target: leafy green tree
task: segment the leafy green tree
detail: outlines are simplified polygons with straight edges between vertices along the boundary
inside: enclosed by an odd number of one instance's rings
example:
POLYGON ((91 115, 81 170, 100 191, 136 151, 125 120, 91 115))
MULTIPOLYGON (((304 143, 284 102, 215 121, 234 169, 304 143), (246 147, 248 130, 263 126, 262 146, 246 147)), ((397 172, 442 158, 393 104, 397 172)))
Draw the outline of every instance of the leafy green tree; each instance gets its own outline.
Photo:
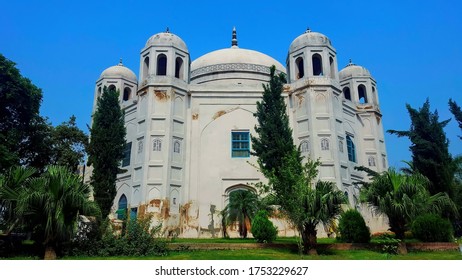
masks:
POLYGON ((124 114, 120 107, 119 100, 119 92, 108 88, 104 87, 102 95, 97 101, 97 107, 93 117, 93 122, 90 131, 90 142, 88 148, 88 164, 93 166, 93 173, 91 179, 91 184, 93 188, 95 201, 100 205, 103 218, 107 217, 113 204, 116 193, 116 184, 117 174, 121 172, 119 167, 122 159, 125 145, 126 130, 124 124, 124 114))
MULTIPOLYGON (((457 209, 452 201, 446 193, 439 193, 432 195, 428 191, 427 186, 430 182, 423 175, 416 173, 409 175, 400 173, 391 168, 389 170, 381 174, 373 172, 368 172, 371 177, 370 182, 363 182, 360 195, 362 202, 366 202, 379 213, 385 214, 388 218, 390 229, 396 236, 399 240, 404 240, 405 231, 409 229, 413 219, 420 214, 425 213, 433 213, 440 214, 444 211, 451 211, 457 214, 457 209)), ((406 252, 405 247, 401 248, 406 252)))
POLYGON ((241 237, 246 238, 248 234, 249 229, 249 225, 251 225, 252 220, 256 213, 258 209, 258 196, 254 192, 246 190, 237 190, 230 193, 229 202, 224 212, 227 218, 227 225, 237 222, 239 229, 239 233, 241 237))
MULTIPOLYGON (((462 111, 460 107, 456 102, 451 99, 449 101, 449 105, 451 113, 453 114, 457 122, 460 129, 462 130, 462 111)), ((459 137, 462 141, 462 136, 460 136, 459 137)))
POLYGON ((326 226, 332 225, 342 212, 342 204, 346 204, 346 198, 342 192, 337 188, 333 182, 318 181, 316 184, 312 184, 318 174, 317 168, 320 162, 309 159, 306 164, 302 165, 297 151, 294 151, 284 158, 284 167, 280 171, 280 176, 273 175, 270 179, 270 184, 275 192, 283 211, 285 212, 289 219, 296 227, 301 236, 304 253, 313 254, 317 254, 317 227, 320 223, 326 226), (300 173, 300 165, 302 170, 300 173))
POLYGON ((276 74, 276 69, 274 65, 270 69, 270 80, 268 85, 263 85, 264 90, 261 102, 257 102, 257 112, 253 115, 257 118, 258 124, 254 129, 259 137, 251 136, 253 152, 252 154, 258 156, 258 163, 260 168, 264 174, 268 174, 274 171, 278 173, 282 165, 283 158, 294 149, 294 147, 291 128, 290 128, 285 104, 282 95, 284 83, 286 83, 286 79, 283 73, 276 74))
POLYGON ((50 150, 47 141, 48 134, 43 132, 49 127, 47 121, 39 115, 39 110, 42 99, 42 91, 37 87, 28 79, 22 76, 14 63, 0 54, 0 158, 0 172, 7 170, 12 166, 20 164, 37 167, 41 170, 46 164, 50 154, 50 150))
POLYGON ((396 135, 399 137, 408 137, 412 143, 410 147, 412 154, 412 163, 415 169, 426 176, 430 182, 428 186, 431 194, 436 194, 440 192, 445 192, 451 195, 455 169, 452 158, 448 149, 449 142, 443 129, 447 125, 450 120, 446 120, 441 122, 439 120, 438 111, 431 113, 429 100, 427 99, 423 106, 417 110, 413 108, 408 104, 406 106, 411 119, 411 128, 407 131, 388 130, 388 132, 396 135))
POLYGON ((252 137, 253 155, 258 156, 258 163, 261 171, 269 180, 269 184, 265 188, 269 193, 269 197, 275 197, 274 202, 281 206, 281 209, 298 230, 302 238, 305 253, 316 253, 317 235, 316 227, 319 223, 330 224, 341 212, 341 204, 345 202, 345 197, 332 182, 319 182, 313 187, 313 182, 317 175, 317 169, 319 162, 308 159, 307 164, 302 164, 302 158, 299 151, 293 143, 292 131, 289 125, 286 107, 282 95, 284 84, 286 80, 284 74, 275 75, 275 66, 271 67, 269 84, 264 86, 262 101, 257 103, 257 110, 255 114, 258 124, 255 129, 259 137, 252 137))
POLYGON ((67 122, 64 122, 53 129, 51 134, 52 136, 53 148, 51 164, 66 166, 71 170, 76 172, 78 165, 83 164, 83 160, 85 155, 85 146, 88 141, 87 135, 76 126, 76 117, 72 115, 67 122))

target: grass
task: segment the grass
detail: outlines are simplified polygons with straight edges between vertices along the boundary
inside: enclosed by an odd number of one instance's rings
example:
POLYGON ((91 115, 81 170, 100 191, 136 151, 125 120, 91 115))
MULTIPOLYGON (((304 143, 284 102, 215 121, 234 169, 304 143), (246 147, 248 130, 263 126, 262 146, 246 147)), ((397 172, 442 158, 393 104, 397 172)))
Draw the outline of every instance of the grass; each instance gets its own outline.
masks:
MULTIPOLYGON (((190 243, 194 244, 211 243, 256 243, 255 238, 245 238, 247 239, 239 238, 211 238, 213 239, 206 238, 202 239, 192 238, 176 238, 169 241, 172 243, 190 243)), ((299 242, 299 238, 295 237, 278 237, 274 243, 279 244, 296 244, 299 242)), ((336 242, 336 239, 332 238, 318 238, 317 241, 320 244, 331 244, 336 242)))
POLYGON ((260 249, 258 250, 221 250, 199 251, 191 251, 171 252, 167 257, 155 257, 151 256, 141 257, 95 257, 69 257, 63 258, 69 260, 389 260, 387 259, 396 260, 462 260, 462 256, 460 252, 456 251, 444 252, 411 252, 406 255, 389 255, 377 252, 365 250, 339 251, 333 250, 322 252, 316 256, 301 255, 296 252, 284 249, 260 249))

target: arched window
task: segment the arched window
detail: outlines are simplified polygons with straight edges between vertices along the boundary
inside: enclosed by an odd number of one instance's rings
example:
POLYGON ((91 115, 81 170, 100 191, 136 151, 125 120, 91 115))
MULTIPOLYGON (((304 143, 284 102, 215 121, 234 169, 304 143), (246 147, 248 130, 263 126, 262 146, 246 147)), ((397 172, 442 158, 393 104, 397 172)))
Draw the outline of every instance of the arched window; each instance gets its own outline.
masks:
POLYGON ((318 54, 314 54, 312 57, 313 75, 316 76, 322 76, 323 74, 322 63, 322 59, 320 55, 318 54))
POLYGON ((323 138, 322 140, 321 138, 321 150, 329 150, 329 140, 327 138, 323 138))
POLYGON ((356 162, 356 156, 355 145, 351 136, 347 135, 346 138, 347 143, 348 157, 349 161, 354 162, 356 162))
POLYGON ((363 104, 368 103, 366 90, 365 86, 361 84, 361 85, 358 86, 358 98, 360 103, 363 104))
POLYGON ((161 76, 165 76, 167 71, 167 58, 165 54, 160 54, 157 59, 157 75, 161 76))
POLYGON ((304 61, 302 57, 298 57, 295 61, 297 71, 296 78, 297 79, 299 79, 304 77, 304 61))
POLYGON ((175 77, 181 79, 183 79, 183 60, 179 57, 177 57, 175 63, 175 77))
POLYGON ((349 87, 344 87, 343 90, 344 98, 351 101, 351 95, 349 87))
POLYGON ((127 205, 128 207, 127 199, 125 195, 123 193, 122 195, 119 199, 118 204, 118 210, 116 211, 117 217, 118 219, 122 220, 126 219, 127 205))
POLYGON ((344 152, 344 148, 343 145, 344 145, 342 140, 339 140, 339 150, 342 154, 344 152))
POLYGON ((143 65, 143 79, 147 79, 149 75, 149 57, 145 57, 143 65))
POLYGON ((382 155, 382 162, 383 168, 387 169, 385 168, 387 168, 386 160, 386 156, 384 155, 382 155))
POLYGON ((123 100, 126 101, 130 99, 131 89, 127 87, 124 90, 123 96, 123 100))
POLYGON ((174 143, 174 153, 178 153, 178 155, 181 151, 181 146, 180 141, 176 140, 174 143))
POLYGON ((376 165, 374 156, 369 156, 368 159, 368 165, 371 167, 375 167, 376 165))
POLYGON ((153 145, 153 151, 161 151, 162 145, 162 141, 160 139, 156 138, 155 140, 154 138, 153 145))
POLYGON ((371 101, 377 103, 378 103, 378 101, 375 87, 373 85, 372 90, 372 96, 371 101))
POLYGON ((300 143, 300 147, 301 153, 308 153, 309 151, 309 142, 305 140, 300 143))
POLYGON ((116 91, 116 89, 115 85, 110 85, 108 88, 109 91, 116 91))
POLYGON ((97 96, 97 98, 100 98, 101 96, 101 87, 98 87, 97 96))
POLYGON ((330 75, 331 79, 335 79, 335 68, 334 61, 333 57, 329 57, 330 71, 330 75))

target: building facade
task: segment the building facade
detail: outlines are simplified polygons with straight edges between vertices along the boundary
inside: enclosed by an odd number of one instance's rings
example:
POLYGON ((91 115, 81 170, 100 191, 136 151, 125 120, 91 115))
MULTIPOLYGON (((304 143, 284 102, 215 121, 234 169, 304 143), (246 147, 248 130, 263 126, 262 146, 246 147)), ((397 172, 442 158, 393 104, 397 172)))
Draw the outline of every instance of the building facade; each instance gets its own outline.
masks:
MULTIPOLYGON (((276 71, 286 73, 288 82, 283 93, 295 142, 299 145, 303 156, 321 160, 318 179, 332 181, 348 196, 350 205, 361 210, 372 231, 383 229, 383 221, 359 204, 359 191, 355 183, 366 179, 364 173, 355 170, 354 166, 365 166, 378 172, 386 170, 388 165, 376 82, 366 68, 350 63, 338 72, 336 50, 325 35, 308 30, 296 38, 290 45, 285 66, 263 53, 238 47, 236 32, 234 29, 231 47, 210 52, 191 62, 188 49, 184 41, 176 35, 167 31, 153 35, 141 51, 139 78, 121 63, 103 71, 96 83, 94 105, 104 86, 113 87, 120 91, 120 104, 125 113, 125 121, 127 132, 125 157, 121 164, 128 172, 119 174, 113 212, 114 220, 126 209, 131 217, 148 213, 153 214, 153 222, 161 222, 166 234, 184 237, 221 237, 221 210, 227 205, 230 192, 241 189, 254 190, 253 184, 267 181, 256 168, 256 158, 250 155, 252 145, 249 135, 254 134, 256 102, 262 99, 263 84, 269 81, 270 66, 275 65, 276 71)), ((273 219, 282 235, 293 235, 293 229, 282 220, 273 219)))

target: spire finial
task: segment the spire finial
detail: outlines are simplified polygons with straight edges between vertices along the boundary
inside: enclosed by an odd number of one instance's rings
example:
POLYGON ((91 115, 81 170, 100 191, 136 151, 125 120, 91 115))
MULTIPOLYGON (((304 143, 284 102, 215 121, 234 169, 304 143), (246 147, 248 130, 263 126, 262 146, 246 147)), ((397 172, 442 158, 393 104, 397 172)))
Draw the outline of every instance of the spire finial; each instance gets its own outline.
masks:
POLYGON ((170 33, 169 28, 167 25, 165 33, 170 33))
POLYGON ((238 43, 237 38, 236 28, 234 27, 233 26, 232 37, 232 47, 238 47, 238 43))
POLYGON ((122 66, 123 66, 122 59, 121 57, 119 60, 119 64, 117 65, 122 66))
POLYGON ((347 66, 347 67, 349 66, 353 66, 356 64, 353 63, 351 58, 350 57, 349 62, 347 66))

